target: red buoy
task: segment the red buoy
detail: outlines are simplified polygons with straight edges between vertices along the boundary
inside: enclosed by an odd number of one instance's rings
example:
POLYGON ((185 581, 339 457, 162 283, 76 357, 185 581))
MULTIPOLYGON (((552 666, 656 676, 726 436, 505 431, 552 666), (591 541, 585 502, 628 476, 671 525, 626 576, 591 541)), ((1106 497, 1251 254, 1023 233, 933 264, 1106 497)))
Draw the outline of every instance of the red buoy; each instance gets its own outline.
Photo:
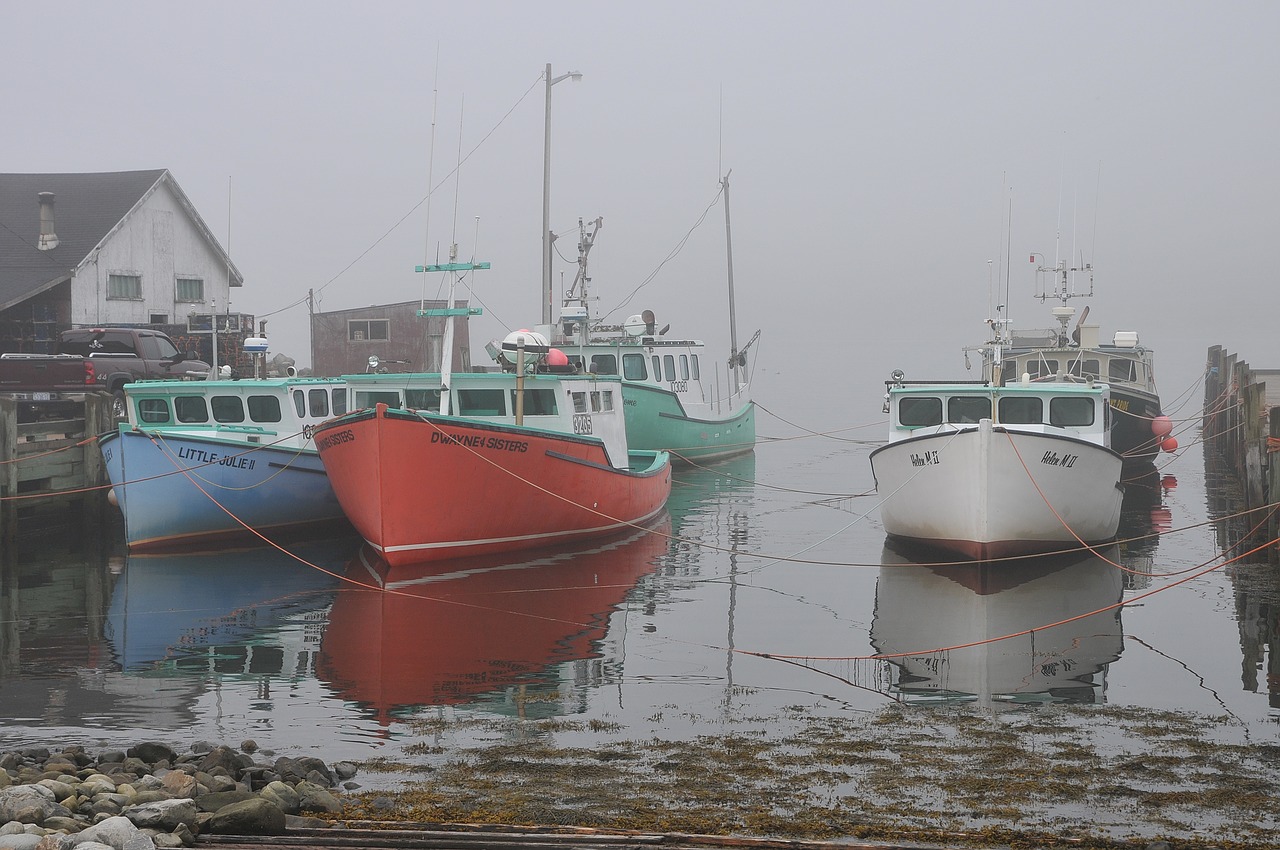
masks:
POLYGON ((1178 449, 1178 442, 1176 438, 1172 437, 1166 437, 1161 443, 1161 448, 1166 452, 1172 453, 1178 449))
POLYGON ((1156 436, 1161 438, 1166 437, 1171 433, 1173 425, 1171 420, 1168 416, 1160 415, 1153 419, 1151 425, 1151 429, 1156 436))
POLYGON ((548 365, 555 366, 564 366, 568 365, 568 357, 562 350, 555 348, 551 348, 548 352, 547 359, 548 365))

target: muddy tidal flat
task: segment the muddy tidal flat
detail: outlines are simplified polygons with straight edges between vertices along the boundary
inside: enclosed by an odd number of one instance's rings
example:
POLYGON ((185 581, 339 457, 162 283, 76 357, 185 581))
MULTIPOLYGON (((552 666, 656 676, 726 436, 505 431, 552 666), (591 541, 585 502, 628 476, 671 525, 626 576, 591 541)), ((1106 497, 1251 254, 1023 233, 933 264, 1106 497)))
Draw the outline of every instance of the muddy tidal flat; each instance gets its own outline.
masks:
POLYGON ((800 720, 800 732, 778 737, 774 727, 795 728, 797 718, 693 719, 705 732, 683 740, 636 739, 602 722, 487 720, 420 721, 412 763, 366 762, 361 771, 408 774, 396 790, 349 793, 344 818, 383 821, 483 823, 826 840, 866 840, 982 846, 1143 846, 1163 839, 1175 847, 1271 848, 1280 845, 1280 748, 1272 744, 1225 744, 1216 739, 1231 718, 1144 710, 1055 706, 993 710, 956 706, 926 711, 895 705, 846 719, 800 720))

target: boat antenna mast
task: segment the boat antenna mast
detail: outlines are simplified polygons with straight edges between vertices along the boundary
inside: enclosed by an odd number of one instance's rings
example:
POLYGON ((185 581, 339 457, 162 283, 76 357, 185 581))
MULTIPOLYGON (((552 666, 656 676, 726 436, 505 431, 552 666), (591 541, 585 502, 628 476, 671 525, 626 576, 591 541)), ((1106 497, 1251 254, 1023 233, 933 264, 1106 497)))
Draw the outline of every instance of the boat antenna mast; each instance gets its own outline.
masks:
POLYGON ((579 218, 578 268, 573 282, 564 295, 560 316, 561 330, 566 341, 571 341, 576 330, 579 345, 585 345, 589 340, 589 328, 590 314, 588 289, 591 279, 588 273, 588 255, 603 224, 602 216, 598 216, 590 223, 591 227, 589 232, 582 218, 579 218))

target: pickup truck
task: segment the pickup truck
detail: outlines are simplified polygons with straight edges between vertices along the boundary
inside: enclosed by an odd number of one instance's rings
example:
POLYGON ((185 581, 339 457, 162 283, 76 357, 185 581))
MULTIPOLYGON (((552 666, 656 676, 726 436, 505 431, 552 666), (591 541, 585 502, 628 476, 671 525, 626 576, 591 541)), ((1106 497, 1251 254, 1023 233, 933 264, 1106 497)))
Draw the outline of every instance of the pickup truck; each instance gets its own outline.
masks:
POLYGON ((107 392, 113 395, 113 411, 118 419, 125 415, 124 384, 143 379, 204 379, 212 368, 191 352, 182 353, 165 333, 147 328, 82 328, 62 331, 56 355, 0 354, 0 393, 18 399, 23 406, 22 419, 37 419, 60 415, 67 402, 81 401, 86 392, 107 392))
POLYGON ((92 368, 97 390, 113 394, 113 411, 118 419, 125 416, 124 385, 134 381, 148 379, 206 379, 212 366, 198 359, 194 352, 181 352, 167 335, 160 331, 143 328, 83 328, 62 331, 58 353, 81 356, 92 368))
POLYGON ((60 415, 67 403, 82 401, 85 393, 99 391, 92 362, 80 356, 15 353, 0 354, 0 394, 18 400, 20 421, 28 421, 60 415))

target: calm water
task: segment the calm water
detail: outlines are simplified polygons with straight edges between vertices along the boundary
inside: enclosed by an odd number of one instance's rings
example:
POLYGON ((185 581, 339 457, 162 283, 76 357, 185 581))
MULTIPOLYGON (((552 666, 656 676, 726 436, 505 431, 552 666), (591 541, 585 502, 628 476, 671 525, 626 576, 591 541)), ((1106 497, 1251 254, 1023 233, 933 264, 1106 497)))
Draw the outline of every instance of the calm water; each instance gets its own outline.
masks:
POLYGON ((1232 519, 1232 483, 1209 472, 1198 446, 1137 477, 1127 494, 1122 536, 1137 538, 1088 557, 1061 557, 990 568, 926 566, 929 555, 885 545, 867 457, 880 428, 809 437, 762 412, 760 433, 775 436, 752 455, 706 469, 679 471, 668 516, 652 530, 576 549, 449 564, 445 576, 385 570, 352 538, 290 546, 301 562, 271 549, 163 557, 126 557, 118 531, 104 543, 77 547, 60 534, 26 543, 0 579, 0 749, 38 742, 120 747, 141 739, 238 743, 248 737, 278 751, 317 749, 328 759, 398 758, 422 737, 409 726, 414 718, 524 716, 609 721, 638 737, 704 734, 707 717, 833 715, 876 710, 890 700, 1103 703, 1230 715, 1226 734, 1273 740, 1280 717, 1280 580, 1274 567, 1243 563, 1199 574, 1250 528, 1248 519, 1232 519), (1133 603, 1052 628, 1039 628, 1123 601, 1133 603), (978 646, 974 641, 1030 630, 1034 633, 978 646))

